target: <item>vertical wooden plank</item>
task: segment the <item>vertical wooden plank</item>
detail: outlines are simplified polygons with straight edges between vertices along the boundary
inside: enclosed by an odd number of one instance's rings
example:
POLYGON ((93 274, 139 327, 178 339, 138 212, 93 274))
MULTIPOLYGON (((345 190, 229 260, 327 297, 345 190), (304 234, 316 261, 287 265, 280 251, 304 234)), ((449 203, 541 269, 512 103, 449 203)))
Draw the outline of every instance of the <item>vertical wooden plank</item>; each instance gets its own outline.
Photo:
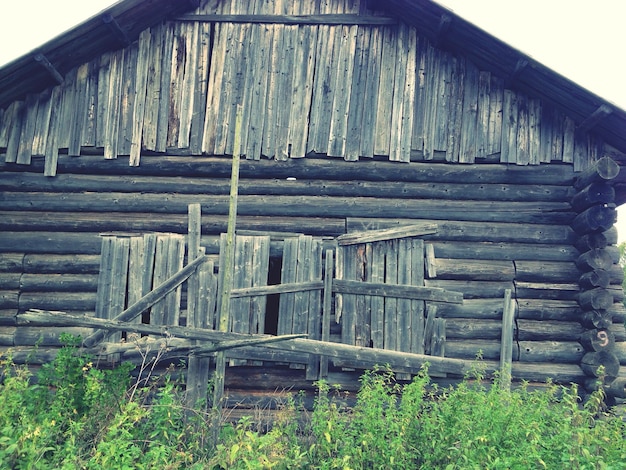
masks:
MULTIPOLYGON (((105 303, 108 305, 107 312, 108 319, 114 318, 118 315, 125 309, 126 303, 128 268, 129 258, 130 242, 128 237, 117 237, 113 239, 113 253, 111 274, 111 288, 109 301, 105 303)), ((108 340, 114 342, 120 341, 122 337, 122 332, 115 332, 108 335, 108 340)))
POLYGON ((32 148, 32 155, 45 156, 46 146, 46 142, 49 131, 50 118, 52 110, 52 90, 47 90, 39 95, 37 118, 33 137, 32 148))
MULTIPOLYGON (((399 346, 396 335, 398 322, 397 313, 398 309, 397 305, 398 303, 397 299, 387 297, 385 301, 384 349, 397 350, 399 346)), ((385 283, 392 284, 397 284, 398 280, 398 240, 390 240, 382 243, 385 243, 385 283)))
MULTIPOLYGON (((168 269, 167 265, 169 258, 169 246, 171 239, 168 235, 159 234, 156 238, 154 269, 153 284, 152 288, 156 288, 167 279, 168 269)), ((150 314, 150 325, 165 325, 165 312, 167 304, 165 299, 163 299, 152 306, 150 314)))
POLYGON ((199 67, 198 60, 200 52, 198 40, 199 34, 199 23, 195 22, 190 22, 181 26, 181 45, 184 46, 184 51, 180 52, 183 56, 183 69, 182 84, 180 88, 180 112, 179 110, 180 119, 177 148, 189 148, 193 115, 195 106, 194 100, 196 95, 197 75, 199 67))
POLYGON ((274 157, 276 160, 283 161, 288 159, 290 155, 289 134, 289 130, 292 118, 291 113, 291 99, 285 104, 285 98, 289 96, 293 91, 292 85, 294 78, 294 57, 296 45, 296 36, 298 31, 298 27, 293 25, 284 25, 282 33, 282 49, 279 56, 280 70, 277 79, 277 92, 275 106, 275 144, 274 157))
POLYGON ((142 145, 146 150, 155 151, 156 146, 159 110, 159 103, 161 99, 161 75, 163 56, 163 45, 166 25, 158 25, 150 29, 151 38, 147 64, 147 72, 145 85, 146 89, 146 95, 144 106, 142 137, 142 145))
POLYGON ((563 114, 559 111, 555 109, 553 113, 554 119, 552 123, 552 153, 551 160, 556 161, 562 161, 563 157, 563 138, 564 134, 563 127, 564 127, 563 114))
POLYGON ((124 61, 124 54, 123 50, 119 50, 111 54, 111 58, 109 76, 107 109, 105 126, 104 145, 104 159, 113 159, 117 158, 118 152, 118 140, 120 116, 121 89, 122 83, 121 78, 124 61))
POLYGON ((11 122, 10 129, 7 133, 7 139, 5 158, 6 163, 16 163, 19 147, 22 123, 24 119, 26 104, 22 101, 18 101, 13 104, 14 105, 11 122))
POLYGON ((109 87, 110 78, 111 52, 106 52, 100 56, 98 67, 97 92, 96 121, 96 132, 95 145, 98 147, 104 147, 107 117, 110 88, 109 87))
POLYGON ((450 65, 449 106, 447 112, 449 116, 447 148, 445 159, 449 162, 458 162, 459 159, 462 135, 463 113, 463 102, 465 86, 465 60, 461 58, 450 57, 450 65))
MULTIPOLYGON (((167 266, 167 278, 172 276, 183 268, 183 264, 185 249, 185 241, 183 235, 172 234, 169 248, 167 266)), ((166 304, 165 321, 167 325, 179 325, 180 313, 180 308, 182 292, 182 285, 180 285, 167 295, 165 299, 166 304)))
POLYGON ((426 101, 426 70, 427 68, 426 57, 428 49, 428 43, 425 38, 419 37, 419 46, 416 52, 416 90, 414 111, 413 130, 411 149, 420 152, 424 153, 424 135, 425 129, 424 124, 425 117, 427 110, 426 101))
POLYGON ((346 134, 345 154, 344 159, 348 161, 355 161, 359 159, 364 114, 365 94, 367 82, 367 65, 369 61, 369 50, 370 32, 371 28, 359 27, 357 31, 357 37, 351 86, 346 134))
MULTIPOLYGON (((445 357, 446 329, 446 320, 443 318, 435 318, 432 338, 431 349, 431 355, 441 357, 445 357)), ((445 372, 437 376, 446 376, 445 372)))
POLYGON ((461 136, 459 154, 459 163, 474 163, 477 145, 476 136, 478 113, 478 91, 479 71, 471 62, 467 61, 465 71, 465 77, 463 99, 463 117, 461 131, 461 136))
MULTIPOLYGON (((146 292, 144 292, 144 288, 143 269, 145 264, 144 259, 145 255, 144 246, 144 237, 140 236, 134 236, 129 238, 129 251, 128 282, 127 305, 132 305, 138 301, 146 292)), ((131 321, 131 323, 141 323, 141 317, 139 316, 131 321)))
MULTIPOLYGON (((222 82, 225 75, 224 71, 226 60, 226 54, 228 42, 228 36, 231 26, 229 23, 218 23, 214 25, 214 42, 212 46, 211 63, 209 70, 205 118, 204 123, 202 145, 202 149, 204 153, 213 153, 215 146, 219 112, 220 107, 222 82)), ((219 12, 224 13, 230 13, 227 3, 221 3, 219 7, 219 12)))
MULTIPOLYGON (((333 258, 333 250, 328 248, 325 252, 324 267, 324 282, 323 299, 322 322, 321 340, 326 342, 330 341, 330 327, 332 311, 332 290, 333 268, 334 261, 333 258)), ((328 356, 322 356, 320 360, 320 365, 319 378, 325 378, 328 374, 328 356)))
MULTIPOLYGON (((343 344, 356 345, 356 319, 357 315, 356 308, 356 295, 352 294, 342 294, 342 306, 341 329, 342 340, 343 344)), ((357 250, 363 247, 359 245, 351 245, 343 248, 344 266, 343 278, 347 280, 353 280, 357 279, 357 250)))
POLYGON ((11 108, 11 104, 5 109, 0 109, 0 147, 6 147, 8 138, 7 132, 10 124, 9 111, 11 108))
POLYGON ((138 54, 139 50, 136 42, 124 50, 124 63, 122 79, 122 89, 120 107, 120 127, 118 137, 118 150, 120 155, 129 155, 131 147, 133 123, 133 111, 135 98, 136 84, 136 74, 138 54))
MULTIPOLYGON (((270 252, 270 236, 256 236, 253 240, 252 287, 267 286, 268 279, 270 252)), ((267 301, 267 297, 263 295, 251 297, 251 301, 250 318, 249 323, 250 325, 249 334, 264 334, 265 330, 265 320, 267 301)))
POLYGON ((481 71, 479 72, 478 87, 478 102, 477 125, 477 135, 476 158, 484 159, 487 155, 488 143, 490 101, 491 72, 481 71))
MULTIPOLYGON (((409 299, 399 298, 396 300, 397 306, 397 322, 396 326, 397 350, 410 353, 412 338, 414 336, 412 320, 414 315, 412 301, 409 299)), ((398 258, 397 271, 397 284, 406 285, 410 285, 413 283, 411 270, 412 266, 412 254, 411 239, 397 239, 398 258)))
POLYGON ((151 45, 151 32, 149 28, 140 33, 135 82, 135 98, 133 103, 132 116, 132 127, 129 166, 139 166, 142 144, 144 116, 150 56, 149 56, 151 45))
MULTIPOLYGON (((309 312, 308 316, 309 320, 307 331, 309 339, 317 340, 321 339, 322 329, 322 321, 323 299, 321 290, 317 290, 309 292, 309 312)), ((323 247, 320 239, 313 239, 311 254, 311 261, 309 279, 313 281, 321 281, 323 278, 323 262, 322 251, 323 247)), ((320 369, 320 358, 310 354, 306 370, 306 376, 308 380, 313 380, 319 377, 320 369)))
POLYGON ((439 75, 441 71, 440 63, 441 59, 441 52, 429 45, 426 52, 425 65, 425 83, 423 101, 424 112, 423 125, 423 151, 425 160, 432 160, 434 157, 437 122, 438 100, 440 95, 438 95, 440 79, 439 75))
POLYGON ((450 55, 442 51, 436 50, 434 54, 432 66, 437 70, 432 70, 433 82, 431 93, 433 99, 432 104, 433 108, 431 118, 429 133, 430 148, 431 152, 439 151, 443 152, 448 150, 449 130, 450 124, 454 123, 450 114, 451 108, 450 104, 453 97, 452 92, 456 90, 456 83, 453 82, 452 67, 455 61, 450 55))
POLYGON ((67 104, 66 113, 67 139, 68 155, 73 156, 80 156, 81 133, 80 129, 82 128, 84 119, 85 87, 87 79, 87 75, 88 71, 87 64, 82 64, 71 71, 66 77, 69 92, 66 96, 67 104))
POLYGON ((551 106, 543 106, 542 110, 541 127, 541 131, 540 135, 541 139, 540 152, 540 163, 550 163, 552 155, 552 140, 553 136, 552 125, 554 117, 553 116, 553 112, 551 106))
MULTIPOLYGON (((200 204, 195 203, 188 205, 188 221, 187 244, 187 265, 200 255, 201 223, 201 209, 200 204)), ((187 279, 187 325, 194 326, 200 323, 200 319, 197 315, 199 290, 199 272, 197 271, 187 279)))
POLYGON ((562 148, 563 162, 566 163, 573 163, 574 151, 575 122, 568 116, 564 116, 563 127, 563 150, 562 148))
POLYGON ((57 167, 58 153, 57 137, 60 124, 60 110, 62 98, 62 87, 56 87, 52 89, 50 122, 48 129, 48 135, 46 141, 44 171, 44 176, 55 176, 57 167))
POLYGON ((501 386, 506 389, 510 388, 511 380, 511 375, 514 325, 515 303, 510 289, 505 290, 502 324, 500 361, 501 386))
POLYGON ((168 22, 163 26, 162 37, 163 42, 162 46, 161 67, 161 72, 159 82, 159 90, 160 94, 158 104, 158 117, 156 133, 156 151, 163 152, 167 149, 169 132, 170 106, 171 86, 172 64, 172 57, 174 45, 174 37, 175 23, 168 22))
POLYGON ((115 237, 111 236, 103 236, 102 239, 100 255, 100 263, 98 279, 98 285, 95 310, 95 317, 104 319, 109 318, 107 302, 111 294, 112 271, 113 253, 113 242, 115 237))
POLYGON ((501 151, 502 134, 503 98, 504 89, 502 80, 491 75, 490 99, 488 139, 489 145, 487 151, 487 155, 493 155, 501 151))
POLYGON ((307 152, 307 147, 309 124, 309 116, 311 107, 314 78, 314 60, 317 50, 318 25, 306 25, 298 27, 297 38, 297 48, 292 86, 292 107, 291 114, 293 123, 290 128, 289 137, 292 158, 300 158, 305 156, 307 152))
POLYGON ((401 24, 398 29, 397 42, 397 56, 392 109, 392 123, 390 139, 390 150, 389 157, 391 161, 403 161, 408 162, 410 158, 410 148, 407 144, 407 132, 409 136, 412 131, 412 111, 414 79, 414 73, 415 63, 410 59, 414 57, 414 44, 415 36, 410 33, 414 30, 406 25, 401 24))
MULTIPOLYGON (((353 295, 354 309, 354 316, 355 345, 360 346, 369 347, 371 340, 371 302, 368 306, 369 296, 361 295, 353 295)), ((368 251, 367 244, 361 244, 356 246, 354 262, 354 279, 363 282, 368 280, 367 273, 367 268, 368 260, 367 255, 368 251)))
POLYGON ((26 99, 18 146, 16 162, 19 164, 29 165, 31 161, 33 140, 35 131, 38 106, 38 100, 36 95, 28 95, 26 99))
MULTIPOLYGON (((409 351, 418 354, 424 354, 425 334, 425 302, 421 300, 411 300, 410 304, 411 320, 411 332, 410 347, 409 351)), ((423 239, 410 238, 411 264, 411 284, 415 286, 423 286, 425 277, 425 245, 423 239)))
POLYGON ((374 141, 376 112, 380 75, 380 67, 382 44, 381 28, 375 26, 369 27, 360 26, 361 29, 367 29, 369 34, 368 45, 364 58, 366 62, 362 65, 366 67, 362 109, 362 123, 360 131, 360 148, 359 152, 360 156, 371 158, 374 156, 374 141))
POLYGON ((186 45, 184 31, 187 27, 187 23, 177 22, 172 25, 173 40, 171 54, 171 63, 169 82, 169 96, 165 95, 169 103, 168 116, 167 146, 177 148, 179 140, 182 108, 182 91, 184 79, 185 65, 186 45))
POLYGON ((193 102, 193 108, 191 125, 189 146, 192 154, 202 154, 203 132, 204 126, 208 92, 208 85, 212 47, 212 33, 213 25, 209 23, 200 23, 198 27, 198 36, 196 46, 198 49, 197 67, 195 71, 195 94, 193 102))
POLYGON ((500 161, 503 163, 514 163, 516 158, 516 153, 515 148, 511 148, 510 135, 518 130, 516 128, 517 112, 514 119, 513 116, 514 102, 516 99, 515 93, 509 90, 504 90, 503 101, 502 135, 501 144, 501 157, 500 161))
MULTIPOLYGON (((298 247, 299 238, 291 237, 284 240, 283 254, 281 270, 281 284, 296 282, 296 274, 298 247)), ((279 309, 277 331, 278 336, 293 333, 294 315, 294 311, 295 293, 280 294, 279 301, 279 309)))
POLYGON ((85 121, 81 131, 81 146, 94 147, 96 144, 97 117, 98 94, 99 57, 89 62, 88 67, 88 71, 86 87, 85 111, 85 121))
MULTIPOLYGON (((370 301, 371 309, 371 333, 372 347, 377 348, 384 348, 385 298, 380 296, 372 296, 370 301)), ((378 283, 385 283, 385 242, 371 243, 371 258, 370 262, 371 270, 371 282, 378 283)))
POLYGON ((389 155, 390 147, 390 138, 389 131, 391 127, 392 116, 393 94, 395 86, 396 55, 397 33, 397 27, 393 26, 383 26, 383 42, 381 70, 376 119, 374 153, 376 155, 389 155))
POLYGON ((528 124, 529 128, 529 164, 534 165, 538 165, 541 161, 540 156, 541 134, 540 136, 541 128, 541 100, 537 99, 529 99, 528 104, 528 114, 529 120, 528 124))
POLYGON ((521 165, 528 165, 530 160, 529 147, 529 119, 528 98, 524 95, 518 93, 518 124, 516 140, 517 156, 516 164, 521 165))
MULTIPOLYGON (((300 283, 309 281, 311 276, 311 266, 313 261, 311 257, 313 240, 311 236, 305 235, 299 235, 296 263, 295 282, 300 283)), ((294 295, 293 334, 303 333, 307 333, 309 320, 309 307, 310 291, 296 292, 294 295)))
POLYGON ((435 322, 437 311, 437 306, 434 304, 428 303, 426 309, 426 316, 424 332, 424 354, 430 355, 432 350, 432 345, 434 338, 433 339, 434 334, 435 322))

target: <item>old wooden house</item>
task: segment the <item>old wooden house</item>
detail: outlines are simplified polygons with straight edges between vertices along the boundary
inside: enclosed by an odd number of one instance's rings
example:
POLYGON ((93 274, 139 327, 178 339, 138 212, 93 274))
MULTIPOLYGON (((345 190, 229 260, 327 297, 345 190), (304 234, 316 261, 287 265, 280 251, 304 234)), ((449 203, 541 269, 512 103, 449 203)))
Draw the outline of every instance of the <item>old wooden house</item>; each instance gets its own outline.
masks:
POLYGON ((124 0, 0 70, 0 351, 12 350, 15 360, 40 363, 51 358, 65 330, 81 335, 104 357, 133 358, 132 330, 151 336, 167 329, 169 350, 190 353, 189 367, 207 373, 214 365, 202 341, 243 341, 244 346, 227 350, 226 387, 267 389, 304 387, 317 377, 331 375, 338 383, 377 363, 387 363, 406 379, 428 359, 433 374, 443 380, 461 377, 478 353, 489 370, 510 367, 513 380, 575 382, 594 388, 601 364, 609 393, 624 396, 626 352, 622 282, 614 208, 626 200, 621 164, 626 161, 626 113, 437 5, 426 0, 306 0, 124 0), (235 242, 227 242, 233 156, 240 157, 235 242), (124 320, 128 327, 103 336, 93 332, 106 324, 83 322, 79 319, 124 320), (273 343, 258 335, 307 335, 273 343))

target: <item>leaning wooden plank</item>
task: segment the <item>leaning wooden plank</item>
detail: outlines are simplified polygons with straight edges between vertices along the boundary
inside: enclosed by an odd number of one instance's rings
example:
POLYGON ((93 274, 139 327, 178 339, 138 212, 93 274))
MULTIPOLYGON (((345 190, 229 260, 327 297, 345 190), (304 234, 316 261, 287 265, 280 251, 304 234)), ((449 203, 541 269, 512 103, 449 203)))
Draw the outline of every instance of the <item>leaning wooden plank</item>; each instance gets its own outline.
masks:
POLYGON ((463 303, 463 294, 460 292, 449 291, 442 288, 414 286, 394 284, 386 284, 334 279, 333 284, 333 292, 352 294, 375 295, 388 297, 401 298, 423 300, 450 303, 463 303))
POLYGON ((46 141, 44 171, 44 176, 56 176, 58 157, 57 133, 60 126, 60 111, 63 89, 59 86, 52 89, 50 121, 48 129, 48 135, 46 141))
POLYGON ((322 281, 311 281, 307 282, 282 283, 275 285, 251 287, 245 288, 236 288, 231 291, 231 298, 236 298, 258 296, 262 296, 274 294, 295 293, 295 292, 319 290, 323 288, 324 285, 322 281))
MULTIPOLYGON (((127 322, 135 318, 148 308, 165 297, 170 291, 180 285, 203 263, 209 259, 207 255, 196 258, 184 268, 151 291, 134 304, 129 307, 114 318, 115 321, 122 322, 127 322)), ((106 332, 98 331, 86 338, 83 342, 86 347, 92 347, 104 338, 106 332)))
POLYGON ((404 226, 396 228, 389 229, 358 232, 353 232, 337 237, 337 241, 340 246, 365 243, 395 239, 419 236, 437 233, 437 224, 431 223, 424 223, 404 226))
MULTIPOLYGON (((333 358, 350 360, 354 361, 358 358, 359 367, 371 367, 382 364, 388 364, 393 368, 398 368, 417 373, 425 363, 430 363, 429 370, 462 375, 476 367, 476 361, 423 355, 375 348, 350 346, 345 344, 302 339, 293 339, 274 343, 264 344, 265 348, 276 349, 322 355, 333 358)), ((132 325, 116 320, 106 320, 60 312, 52 312, 37 310, 31 310, 17 316, 18 324, 25 325, 57 325, 78 326, 116 330, 124 330, 153 335, 164 335, 213 342, 262 338, 269 338, 264 335, 245 335, 186 327, 174 326, 161 327, 152 325, 132 325)), ((483 361, 487 372, 493 372, 499 367, 495 361, 483 361)))
POLYGON ((51 112, 52 112, 52 90, 48 90, 39 96, 37 117, 32 146, 32 155, 41 155, 45 156, 46 146, 46 140, 48 136, 51 112))

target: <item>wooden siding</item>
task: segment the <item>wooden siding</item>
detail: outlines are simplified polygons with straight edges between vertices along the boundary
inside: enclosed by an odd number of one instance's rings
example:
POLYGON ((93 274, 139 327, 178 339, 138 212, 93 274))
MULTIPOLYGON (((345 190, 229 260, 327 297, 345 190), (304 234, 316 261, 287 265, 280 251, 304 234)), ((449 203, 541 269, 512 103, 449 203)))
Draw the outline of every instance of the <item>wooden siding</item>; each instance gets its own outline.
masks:
POLYGON ((107 53, 68 72, 64 84, 10 105, 0 116, 0 148, 5 148, 5 162, 29 164, 33 155, 46 155, 46 175, 55 175, 58 149, 66 149, 70 155, 79 155, 84 147, 102 147, 106 159, 130 154, 130 165, 139 165, 142 151, 177 149, 193 154, 225 155, 233 153, 235 105, 243 104, 242 154, 251 159, 266 157, 282 160, 314 153, 351 160, 382 155, 393 161, 432 160, 466 163, 485 161, 529 165, 552 162, 573 164, 578 171, 597 159, 603 143, 587 134, 577 135, 573 120, 548 104, 506 87, 503 79, 480 69, 464 58, 440 50, 406 24, 354 24, 354 16, 380 18, 360 2, 300 2, 228 0, 196 9, 195 15, 333 15, 334 24, 253 23, 172 21, 144 30, 136 41, 125 49, 107 53), (337 24, 343 14, 347 24, 337 24))

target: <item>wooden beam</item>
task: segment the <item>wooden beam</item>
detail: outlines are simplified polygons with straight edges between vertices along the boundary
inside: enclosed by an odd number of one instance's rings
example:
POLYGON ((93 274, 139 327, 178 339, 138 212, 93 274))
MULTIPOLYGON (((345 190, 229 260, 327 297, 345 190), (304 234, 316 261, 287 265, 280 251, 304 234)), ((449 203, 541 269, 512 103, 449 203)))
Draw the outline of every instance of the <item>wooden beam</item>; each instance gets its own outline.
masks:
POLYGON ((114 37, 119 40, 122 45, 126 46, 130 45, 131 42, 128 36, 123 30, 119 24, 113 16, 109 13, 106 13, 101 16, 102 21, 109 29, 113 34, 114 37))
POLYGON ((345 14, 299 15, 260 15, 238 14, 226 15, 196 14, 180 15, 174 20, 219 23, 250 23, 296 25, 391 25, 398 24, 398 20, 390 17, 368 16, 345 14))
POLYGON ((439 288, 403 285, 366 282, 334 279, 332 284, 334 292, 348 294, 367 295, 387 297, 393 297, 418 300, 422 300, 449 303, 463 303, 463 294, 459 292, 454 292, 439 288))
POLYGON ((34 57, 35 62, 39 63, 55 80, 59 85, 64 82, 64 78, 60 73, 51 63, 43 53, 37 53, 34 57))
POLYGON ((603 104, 599 107, 588 117, 578 126, 576 130, 581 133, 585 133, 589 131, 593 128, 597 126, 602 120, 608 116, 613 113, 613 109, 607 104, 603 104))
POLYGON ((350 245, 395 239, 402 238, 419 236, 437 233, 437 224, 433 223, 424 223, 379 230, 374 230, 359 232, 354 232, 337 237, 337 241, 340 246, 350 245))

